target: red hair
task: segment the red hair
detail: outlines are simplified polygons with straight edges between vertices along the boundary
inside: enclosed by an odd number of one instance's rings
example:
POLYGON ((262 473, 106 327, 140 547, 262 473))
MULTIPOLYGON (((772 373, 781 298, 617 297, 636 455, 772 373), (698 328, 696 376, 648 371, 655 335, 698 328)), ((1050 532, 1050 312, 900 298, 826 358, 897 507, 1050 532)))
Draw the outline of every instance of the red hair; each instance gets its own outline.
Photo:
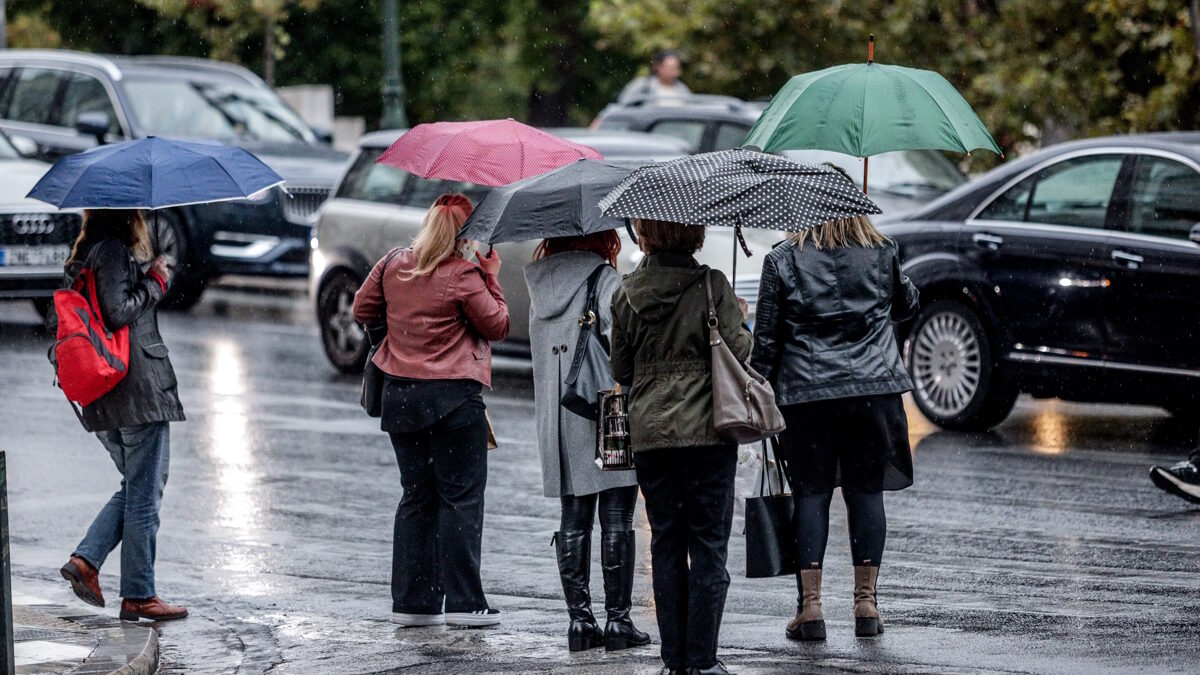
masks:
POLYGON ((539 260, 554 254, 566 251, 585 251, 597 254, 615 268, 621 248, 620 238, 614 229, 587 235, 551 238, 543 240, 534 251, 533 260, 539 260))

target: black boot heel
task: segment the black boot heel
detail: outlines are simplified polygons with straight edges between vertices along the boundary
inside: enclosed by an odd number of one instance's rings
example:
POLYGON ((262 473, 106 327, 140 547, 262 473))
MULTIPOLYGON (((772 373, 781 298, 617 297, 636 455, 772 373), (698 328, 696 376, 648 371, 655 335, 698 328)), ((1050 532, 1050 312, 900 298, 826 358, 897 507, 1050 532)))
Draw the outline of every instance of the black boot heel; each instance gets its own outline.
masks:
POLYGON ((883 628, 879 618, 856 618, 855 623, 855 633, 857 637, 873 637, 883 633, 883 628))
POLYGON ((794 630, 788 631, 787 636, 789 639, 801 641, 821 641, 827 639, 825 622, 821 620, 802 623, 794 630))
POLYGON ((574 652, 585 651, 592 648, 601 646, 601 644, 593 640, 591 636, 568 637, 569 652, 574 652))
POLYGON ((631 647, 628 640, 623 636, 606 636, 604 644, 606 651, 618 651, 627 649, 631 647))

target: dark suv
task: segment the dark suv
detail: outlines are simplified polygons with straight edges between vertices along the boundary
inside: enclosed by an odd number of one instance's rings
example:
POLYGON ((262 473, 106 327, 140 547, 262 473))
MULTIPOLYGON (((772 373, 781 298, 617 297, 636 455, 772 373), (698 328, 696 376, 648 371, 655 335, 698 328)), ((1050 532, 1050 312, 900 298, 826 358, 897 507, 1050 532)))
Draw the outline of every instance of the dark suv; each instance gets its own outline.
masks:
POLYGON ((921 311, 911 323, 900 328, 917 405, 935 424, 954 429, 985 429, 1005 419, 1020 392, 1080 401, 1154 404, 1192 421, 1200 419, 1200 181, 1200 132, 1109 137, 1053 146, 999 168, 915 212, 880 228, 899 242, 904 268, 921 290, 921 311))
POLYGON ((171 299, 176 306, 187 306, 196 301, 209 278, 224 274, 236 274, 302 277, 308 274, 308 238, 317 208, 325 200, 340 175, 347 156, 328 147, 263 81, 244 68, 211 60, 170 57, 110 57, 66 51, 0 50, 0 126, 19 148, 28 148, 34 157, 48 161, 107 142, 154 136, 212 140, 237 145, 254 153, 286 179, 287 193, 274 190, 256 200, 181 207, 158 213, 156 235, 160 249, 180 261, 171 299))
POLYGON ((764 110, 767 103, 749 102, 734 97, 711 95, 694 95, 681 99, 665 99, 647 98, 625 103, 612 103, 602 110, 592 124, 595 129, 611 131, 638 131, 675 136, 687 142, 691 152, 696 153, 730 149, 740 147, 750 129, 764 110))

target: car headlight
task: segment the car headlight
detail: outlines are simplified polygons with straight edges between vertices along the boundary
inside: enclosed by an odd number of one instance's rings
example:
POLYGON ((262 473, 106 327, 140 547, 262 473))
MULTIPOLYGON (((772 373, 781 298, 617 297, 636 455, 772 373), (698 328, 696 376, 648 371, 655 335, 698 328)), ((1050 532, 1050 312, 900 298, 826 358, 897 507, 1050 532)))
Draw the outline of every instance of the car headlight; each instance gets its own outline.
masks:
POLYGON ((320 279, 324 272, 327 264, 324 254, 318 247, 318 242, 316 238, 311 239, 310 273, 314 279, 320 279))

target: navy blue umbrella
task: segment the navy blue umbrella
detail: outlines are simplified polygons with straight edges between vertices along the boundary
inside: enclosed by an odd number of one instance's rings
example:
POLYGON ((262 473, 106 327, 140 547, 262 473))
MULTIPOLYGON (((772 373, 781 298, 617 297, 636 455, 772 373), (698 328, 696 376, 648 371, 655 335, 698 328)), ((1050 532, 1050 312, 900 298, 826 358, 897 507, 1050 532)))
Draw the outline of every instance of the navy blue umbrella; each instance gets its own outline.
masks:
POLYGON ((63 208, 88 208, 155 209, 192 204, 243 199, 285 182, 282 178, 252 154, 240 148, 211 143, 148 137, 143 139, 101 146, 60 159, 35 185, 27 196, 63 208))

